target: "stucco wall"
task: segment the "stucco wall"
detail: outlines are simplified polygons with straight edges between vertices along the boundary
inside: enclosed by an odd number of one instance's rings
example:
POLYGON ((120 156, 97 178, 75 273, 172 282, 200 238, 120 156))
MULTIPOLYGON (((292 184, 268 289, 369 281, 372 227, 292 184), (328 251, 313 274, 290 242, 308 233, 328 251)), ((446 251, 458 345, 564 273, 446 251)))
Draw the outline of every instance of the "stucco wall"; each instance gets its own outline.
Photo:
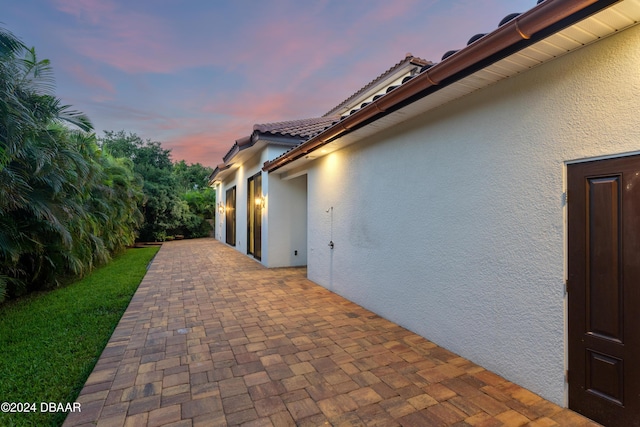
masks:
POLYGON ((305 175, 289 180, 281 180, 274 174, 269 180, 268 208, 269 226, 267 237, 269 244, 269 252, 268 267, 303 266, 307 264, 307 180, 305 175))
POLYGON ((640 128, 637 123, 640 106, 640 28, 634 28, 432 111, 360 143, 317 160, 308 172, 308 275, 310 279, 559 404, 565 404, 565 304, 563 289, 565 273, 564 174, 566 161, 640 151, 640 128), (336 245, 332 251, 327 244, 331 239, 336 245))

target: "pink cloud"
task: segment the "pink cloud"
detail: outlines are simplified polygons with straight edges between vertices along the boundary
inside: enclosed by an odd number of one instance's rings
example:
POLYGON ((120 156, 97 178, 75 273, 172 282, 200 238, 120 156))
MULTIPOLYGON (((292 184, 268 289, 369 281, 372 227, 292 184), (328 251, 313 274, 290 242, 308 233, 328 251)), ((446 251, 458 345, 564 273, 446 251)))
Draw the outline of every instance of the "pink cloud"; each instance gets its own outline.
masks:
POLYGON ((65 37, 72 48, 87 57, 129 73, 168 73, 194 66, 219 66, 247 76, 255 86, 277 82, 282 90, 294 90, 335 61, 357 50, 372 39, 367 34, 378 34, 378 25, 395 20, 411 8, 415 0, 405 1, 391 5, 387 2, 369 3, 361 16, 351 24, 358 32, 349 27, 345 32, 335 30, 330 21, 334 12, 327 5, 315 4, 313 10, 294 8, 287 2, 277 2, 269 6, 271 14, 280 19, 257 20, 228 35, 233 41, 215 36, 214 32, 194 35, 192 40, 164 17, 138 13, 133 9, 108 0, 56 0, 56 6, 60 11, 92 24, 67 31, 65 37), (362 32, 357 40, 352 37, 362 32), (273 13, 273 9, 282 11, 273 13))
POLYGON ((181 58, 168 55, 171 51, 180 53, 167 30, 169 26, 167 22, 152 15, 137 13, 107 0, 82 0, 77 2, 70 0, 57 0, 55 4, 59 10, 75 17, 80 21, 87 21, 92 26, 81 25, 76 29, 69 29, 62 33, 72 49, 91 59, 108 64, 113 67, 129 73, 154 72, 166 73, 182 68, 181 58))
POLYGON ((331 46, 326 49, 319 49, 314 46, 314 41, 327 38, 317 33, 303 32, 301 28, 284 21, 279 21, 266 24, 253 30, 250 38, 256 37, 252 42, 246 41, 243 49, 237 52, 232 52, 228 62, 238 66, 237 71, 246 75, 252 85, 256 87, 273 86, 277 82, 279 90, 289 90, 298 86, 337 56, 345 52, 345 48, 338 43, 334 44, 329 42, 331 46), (285 36, 290 31, 296 34, 295 38, 285 36))
MULTIPOLYGON (((435 0, 420 3, 416 0, 408 0, 397 2, 367 2, 361 13, 341 32, 329 21, 336 11, 322 10, 314 11, 325 15, 324 19, 317 19, 310 10, 306 15, 277 13, 272 14, 282 19, 270 19, 249 28, 241 43, 244 47, 230 56, 230 63, 239 64, 238 71, 246 70, 253 97, 235 94, 234 99, 217 102, 209 106, 214 112, 224 110, 233 114, 253 115, 258 117, 299 118, 301 114, 319 115, 326 111, 403 58, 407 52, 406 41, 401 34, 407 29, 398 30, 394 23, 409 14, 420 4, 421 11, 435 4, 435 0), (328 80, 326 75, 328 70, 341 69, 339 76, 328 80), (377 51, 377 55, 369 55, 369 60, 359 61, 358 57, 365 52, 377 51), (328 103, 309 104, 309 99, 320 100, 326 99, 328 103), (319 87, 330 92, 318 92, 319 87)), ((419 57, 421 52, 413 52, 419 57)))
POLYGON ((206 166, 214 167, 222 162, 222 158, 226 154, 233 144, 234 140, 240 137, 234 132, 227 131, 216 135, 212 132, 186 133, 162 142, 164 147, 171 149, 172 160, 177 161, 184 160, 188 163, 200 163, 206 166))
POLYGON ((300 93, 268 92, 258 92, 247 91, 231 95, 221 96, 202 105, 201 111, 214 117, 223 117, 225 127, 235 123, 240 132, 232 135, 229 139, 230 144, 236 139, 251 133, 253 125, 257 123, 265 123, 305 118, 321 115, 325 108, 319 107, 309 102, 307 97, 300 93))
MULTIPOLYGON (((188 79, 201 69, 187 77, 176 77, 171 87, 161 87, 162 95, 154 93, 153 82, 145 76, 128 80, 133 88, 149 95, 149 111, 145 111, 139 96, 134 102, 135 108, 101 105, 97 106, 119 128, 135 125, 134 132, 141 132, 173 149, 173 159, 216 165, 236 139, 250 134, 253 124, 320 116, 403 58, 406 52, 438 62, 445 50, 460 48, 461 41, 451 40, 452 32, 467 40, 473 34, 476 16, 467 7, 470 0, 460 0, 445 6, 436 0, 371 0, 360 2, 314 2, 303 6, 290 0, 274 0, 252 4, 251 10, 240 10, 235 2, 203 4, 185 24, 188 8, 180 19, 162 12, 162 3, 141 13, 138 4, 111 0, 53 0, 59 10, 77 19, 79 24, 62 31, 70 48, 95 61, 129 73, 171 73, 197 66, 218 67, 211 71, 211 83, 198 80, 198 91, 188 79), (232 89, 216 84, 215 77, 222 70, 235 76, 222 76, 232 89), (155 108, 163 108, 162 112, 150 113, 155 108), (451 22, 455 22, 456 31, 451 31, 451 22)), ((80 67, 71 67, 78 80, 111 95, 115 89, 108 81, 80 67)), ((495 1, 487 0, 487 8, 493 17, 495 1)), ((119 104, 128 95, 119 92, 119 104)))
MULTIPOLYGON (((55 5, 59 10, 85 22, 73 29, 67 29, 63 34, 70 47, 85 56, 129 73, 169 73, 195 66, 219 66, 249 75, 256 71, 255 66, 259 63, 263 70, 260 75, 274 75, 287 69, 295 60, 299 68, 311 70, 299 74, 298 80, 304 79, 317 67, 327 63, 326 57, 333 57, 332 53, 344 51, 344 43, 337 43, 338 37, 309 17, 305 18, 301 16, 292 19, 285 13, 280 14, 281 20, 258 21, 229 35, 235 40, 231 44, 228 39, 217 36, 214 30, 210 32, 186 33, 166 16, 139 13, 123 4, 107 0, 81 0, 76 3, 72 0, 56 0, 55 5), (313 44, 322 40, 327 40, 320 49, 308 49, 313 44)), ((213 8, 205 12, 212 13, 213 8)))

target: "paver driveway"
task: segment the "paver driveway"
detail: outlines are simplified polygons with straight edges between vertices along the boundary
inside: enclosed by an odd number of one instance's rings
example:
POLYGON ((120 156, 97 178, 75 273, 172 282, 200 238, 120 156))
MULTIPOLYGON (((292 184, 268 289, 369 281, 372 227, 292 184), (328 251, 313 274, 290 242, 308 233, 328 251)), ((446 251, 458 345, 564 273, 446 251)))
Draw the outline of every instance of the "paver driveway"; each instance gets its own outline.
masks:
POLYGON ((563 409, 506 380, 305 279, 305 268, 269 269, 213 239, 170 242, 163 245, 78 398, 83 412, 70 414, 64 425, 133 426, 308 426, 332 425, 347 426, 496 426, 500 425, 571 426, 596 425, 569 410, 563 409))

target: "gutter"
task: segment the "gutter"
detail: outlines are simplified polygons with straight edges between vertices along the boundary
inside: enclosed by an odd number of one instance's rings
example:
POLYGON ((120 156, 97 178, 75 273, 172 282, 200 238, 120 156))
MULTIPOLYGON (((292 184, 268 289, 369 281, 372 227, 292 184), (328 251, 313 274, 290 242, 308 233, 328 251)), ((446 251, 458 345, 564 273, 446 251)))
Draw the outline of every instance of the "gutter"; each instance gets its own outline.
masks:
POLYGON ((432 67, 423 70, 413 78, 353 114, 346 117, 328 129, 294 148, 280 157, 264 163, 262 171, 272 172, 336 139, 345 135, 370 122, 374 121, 395 110, 428 94, 423 92, 429 89, 436 90, 441 83, 518 43, 531 38, 534 34, 558 24, 563 20, 592 6, 596 7, 593 13, 621 0, 545 0, 530 10, 523 13, 432 67))

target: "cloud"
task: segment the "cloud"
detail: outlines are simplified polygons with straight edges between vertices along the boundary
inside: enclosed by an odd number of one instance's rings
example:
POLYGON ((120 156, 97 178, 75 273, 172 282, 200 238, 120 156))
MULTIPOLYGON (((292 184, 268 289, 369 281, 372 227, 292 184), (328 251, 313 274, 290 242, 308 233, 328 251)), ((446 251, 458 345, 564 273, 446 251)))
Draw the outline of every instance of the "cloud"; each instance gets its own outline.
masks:
MULTIPOLYGON (((84 56, 128 73, 172 73, 185 69, 204 66, 217 67, 251 76, 258 66, 264 70, 260 75, 275 75, 287 71, 295 58, 306 58, 297 64, 297 69, 316 68, 327 63, 322 59, 331 56, 331 50, 341 50, 342 43, 327 43, 320 49, 308 49, 313 42, 318 43, 324 40, 332 41, 330 31, 317 24, 311 16, 290 16, 290 5, 282 3, 279 7, 283 10, 275 19, 263 20, 260 16, 244 17, 241 3, 212 3, 196 8, 182 8, 175 17, 161 7, 155 15, 152 11, 136 12, 136 3, 130 4, 109 0, 55 0, 54 5, 60 11, 74 18, 77 24, 60 30, 69 47, 84 56), (227 22, 203 22, 203 16, 212 17, 216 15, 228 15, 227 22), (192 21, 193 25, 184 24, 192 21)), ((309 71, 296 73, 303 80, 309 71)), ((277 7, 273 5, 261 5, 253 8, 277 7)))
POLYGON ((174 73, 184 69, 203 66, 216 67, 244 75, 253 87, 269 85, 285 91, 295 90, 331 67, 340 66, 340 61, 362 48, 371 49, 371 40, 389 36, 380 33, 379 26, 396 20, 412 7, 415 0, 405 1, 391 5, 387 2, 370 2, 353 6, 336 5, 330 2, 320 2, 311 6, 289 1, 278 1, 267 4, 253 4, 250 11, 243 2, 215 3, 199 7, 199 16, 190 8, 183 8, 177 17, 159 9, 157 14, 147 11, 137 13, 135 4, 118 3, 112 0, 55 0, 56 9, 73 17, 78 22, 75 26, 60 30, 69 47, 86 57, 128 73, 174 73), (191 27, 185 26, 184 20, 193 22, 191 27), (260 15, 267 13, 271 18, 265 19, 260 15), (221 20, 218 15, 226 16, 226 23, 221 20))
POLYGON ((162 141, 165 148, 171 149, 172 159, 176 161, 184 160, 188 163, 200 163, 206 166, 214 167, 224 161, 222 159, 232 146, 236 139, 248 134, 246 126, 241 125, 237 125, 217 132, 211 127, 207 128, 200 132, 191 132, 187 129, 182 129, 180 134, 174 136, 162 141))
POLYGON ((437 62, 446 50, 460 48, 473 33, 494 29, 502 15, 495 15, 498 3, 505 10, 520 2, 487 0, 480 9, 469 0, 442 1, 434 0, 367 0, 351 2, 320 0, 311 3, 288 0, 261 2, 250 0, 198 2, 196 8, 172 1, 128 2, 122 0, 52 0, 56 8, 74 21, 55 32, 62 35, 66 47, 93 61, 79 60, 84 66, 70 65, 69 71, 77 81, 94 89, 81 96, 90 97, 95 121, 117 130, 124 128, 163 143, 173 150, 174 159, 216 165, 236 139, 250 134, 253 124, 320 116, 405 57, 406 52, 437 62), (117 94, 115 84, 103 76, 118 77, 117 94), (486 29, 486 15, 490 15, 491 24, 486 29), (106 65, 124 73, 113 73, 106 65))
POLYGON ((138 13, 125 5, 120 5, 108 0, 56 0, 55 5, 59 10, 76 18, 78 24, 72 28, 62 29, 62 35, 70 47, 86 57, 129 73, 141 73, 148 72, 167 73, 175 71, 183 67, 180 51, 173 42, 174 39, 168 30, 170 26, 166 20, 146 13, 138 13))
POLYGON ((241 120, 251 126, 255 123, 261 123, 267 121, 281 120, 286 117, 297 118, 305 109, 309 109, 308 104, 297 94, 290 94, 275 92, 263 93, 265 92, 256 93, 249 91, 245 91, 226 95, 213 100, 209 103, 202 106, 202 112, 220 116, 225 116, 233 120, 241 120))
POLYGON ((96 103, 91 105, 101 119, 101 123, 96 123, 96 130, 122 130, 135 133, 142 138, 161 142, 163 147, 172 151, 172 157, 174 161, 184 160, 190 163, 200 163, 210 167, 222 162, 222 158, 233 144, 235 140, 251 133, 252 125, 245 120, 241 119, 233 121, 216 119, 200 112, 194 112, 194 117, 184 118, 177 118, 161 113, 136 109, 121 105, 96 103))

